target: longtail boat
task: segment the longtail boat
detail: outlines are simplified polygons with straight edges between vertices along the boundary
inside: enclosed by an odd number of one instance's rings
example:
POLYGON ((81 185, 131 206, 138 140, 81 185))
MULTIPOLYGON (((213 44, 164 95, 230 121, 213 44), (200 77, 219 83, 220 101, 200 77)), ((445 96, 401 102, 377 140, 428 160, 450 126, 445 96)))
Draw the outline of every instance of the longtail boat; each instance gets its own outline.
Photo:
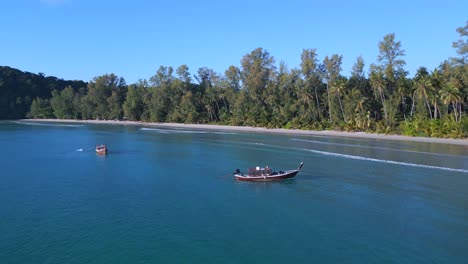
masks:
POLYGON ((104 144, 100 144, 102 145, 97 145, 95 149, 96 153, 102 155, 106 155, 108 151, 108 149, 106 145, 104 144))
POLYGON ((242 181, 270 181, 286 179, 295 177, 300 170, 304 166, 302 161, 297 169, 282 171, 277 172, 272 170, 269 166, 261 167, 249 168, 247 174, 245 174, 238 169, 237 168, 233 174, 236 179, 242 181))

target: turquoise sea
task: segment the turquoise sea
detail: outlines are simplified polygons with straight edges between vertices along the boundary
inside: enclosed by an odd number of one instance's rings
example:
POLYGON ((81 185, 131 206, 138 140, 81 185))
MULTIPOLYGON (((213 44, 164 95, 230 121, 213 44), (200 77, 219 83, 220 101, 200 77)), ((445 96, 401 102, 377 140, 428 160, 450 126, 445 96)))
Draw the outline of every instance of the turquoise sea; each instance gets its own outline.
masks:
POLYGON ((468 150, 467 146, 361 139, 245 133, 218 131, 170 129, 157 127, 21 122, 2 121, 0 128, 0 263, 296 263, 468 263, 468 150), (302 160, 305 165, 296 178, 279 182, 258 183, 238 182, 233 179, 232 172, 237 168, 245 171, 249 167, 268 165, 277 171, 297 168, 302 160), (101 143, 109 145, 108 156, 95 155, 93 147, 101 143))

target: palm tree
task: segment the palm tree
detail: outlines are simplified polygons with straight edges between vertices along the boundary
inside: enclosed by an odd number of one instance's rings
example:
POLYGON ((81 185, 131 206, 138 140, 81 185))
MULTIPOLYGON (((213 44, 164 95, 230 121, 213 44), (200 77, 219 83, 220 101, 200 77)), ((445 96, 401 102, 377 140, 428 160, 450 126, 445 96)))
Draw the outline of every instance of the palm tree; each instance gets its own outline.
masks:
POLYGON ((315 112, 314 98, 313 94, 309 91, 308 91, 304 86, 297 90, 297 99, 296 104, 298 107, 300 115, 302 120, 308 123, 309 121, 313 120, 314 113, 315 112))
POLYGON ((383 106, 384 116, 387 126, 388 124, 388 116, 385 101, 385 81, 383 72, 380 68, 375 66, 376 65, 371 65, 370 82, 373 89, 376 97, 380 97, 381 102, 383 106))
POLYGON ((332 120, 332 113, 330 101, 330 92, 329 88, 330 84, 333 84, 336 79, 340 76, 342 60, 342 55, 333 54, 330 59, 327 55, 324 59, 323 64, 324 68, 322 72, 325 78, 327 86, 327 90, 329 113, 330 122, 334 122, 332 120))
POLYGON ((461 95, 459 89, 454 86, 451 82, 448 82, 443 88, 440 92, 440 97, 442 101, 447 107, 447 114, 448 112, 450 103, 452 106, 455 119, 456 123, 457 122, 461 119, 461 106, 460 104, 460 108, 459 117, 458 114, 458 106, 462 101, 461 95))
POLYGON ((361 91, 357 88, 353 88, 350 92, 346 94, 345 108, 348 110, 348 115, 351 121, 354 120, 356 128, 360 130, 364 130, 366 121, 366 105, 365 105, 367 98, 362 95, 361 91))
POLYGON ((346 118, 344 113, 343 106, 341 100, 341 95, 344 89, 345 89, 346 81, 344 78, 340 78, 335 81, 334 81, 330 90, 330 92, 335 94, 338 98, 342 115, 345 122, 346 122, 346 118))
POLYGON ((423 76, 417 80, 416 83, 416 89, 415 91, 418 96, 418 97, 421 101, 424 98, 426 106, 427 106, 429 113, 430 118, 432 119, 432 113, 430 105, 428 99, 428 94, 431 89, 432 91, 432 84, 430 78, 427 76, 423 76))

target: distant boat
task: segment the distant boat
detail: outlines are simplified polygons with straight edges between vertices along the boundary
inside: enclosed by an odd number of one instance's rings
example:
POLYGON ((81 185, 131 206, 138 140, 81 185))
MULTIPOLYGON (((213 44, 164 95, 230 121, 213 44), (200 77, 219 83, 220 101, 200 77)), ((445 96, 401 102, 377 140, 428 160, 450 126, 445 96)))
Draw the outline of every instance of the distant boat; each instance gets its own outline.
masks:
POLYGON ((237 180, 244 181, 270 181, 286 179, 295 177, 301 169, 303 165, 302 161, 298 169, 283 171, 275 172, 277 171, 272 171, 272 169, 267 166, 263 168, 259 167, 253 168, 249 168, 248 172, 246 175, 238 169, 234 172, 234 176, 237 180))
POLYGON ((102 155, 106 155, 108 151, 108 149, 106 145, 104 144, 100 144, 102 145, 97 145, 95 149, 96 153, 102 155))

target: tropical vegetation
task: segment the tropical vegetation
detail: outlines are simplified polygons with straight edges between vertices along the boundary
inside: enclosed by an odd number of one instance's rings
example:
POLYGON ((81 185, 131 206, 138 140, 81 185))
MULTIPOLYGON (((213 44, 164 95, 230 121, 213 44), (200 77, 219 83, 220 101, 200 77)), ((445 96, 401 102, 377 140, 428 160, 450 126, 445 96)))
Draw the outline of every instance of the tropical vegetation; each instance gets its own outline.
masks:
POLYGON ((326 129, 400 134, 417 136, 461 138, 468 138, 468 120, 466 116, 468 95, 468 20, 466 25, 457 29, 461 39, 452 44, 460 57, 449 58, 434 69, 419 68, 412 79, 405 69, 405 52, 394 34, 387 34, 378 44, 379 54, 375 62, 370 64, 366 73, 366 65, 362 57, 357 57, 349 77, 342 73, 343 55, 333 54, 320 61, 316 49, 303 49, 299 67, 289 68, 283 61, 277 65, 274 57, 265 49, 258 48, 247 54, 240 60, 240 67, 230 66, 222 75, 206 67, 199 68, 193 76, 185 64, 175 69, 169 66, 161 66, 151 78, 127 86, 124 78, 109 74, 96 77, 87 83, 80 81, 68 81, 20 71, 9 67, 0 67, 0 118, 5 119, 25 118, 93 119, 130 120, 153 122, 195 123, 320 130, 326 129))

